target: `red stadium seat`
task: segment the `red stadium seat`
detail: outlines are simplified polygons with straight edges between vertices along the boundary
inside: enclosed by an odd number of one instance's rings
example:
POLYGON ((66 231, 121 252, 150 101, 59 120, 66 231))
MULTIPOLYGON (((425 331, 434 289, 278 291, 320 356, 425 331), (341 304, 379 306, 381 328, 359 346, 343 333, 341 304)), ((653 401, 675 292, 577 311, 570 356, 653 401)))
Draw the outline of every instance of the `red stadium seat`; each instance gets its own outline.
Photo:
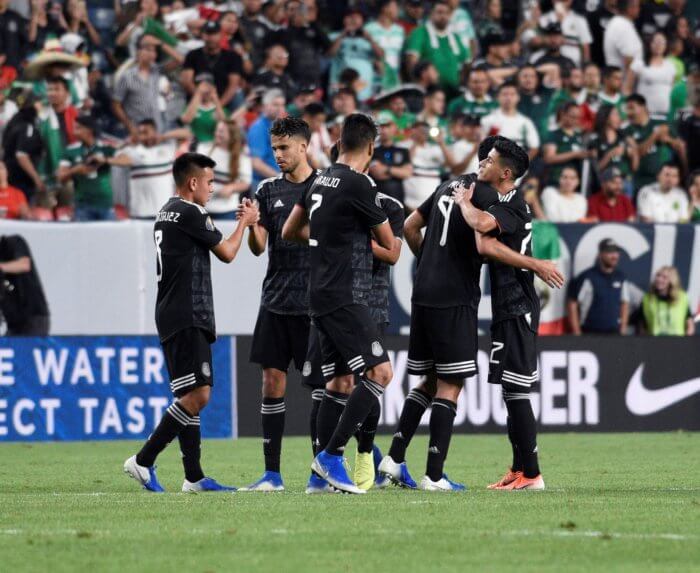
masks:
POLYGON ((128 220, 129 216, 127 208, 123 205, 115 205, 114 209, 115 211, 116 220, 120 221, 123 220, 128 220))

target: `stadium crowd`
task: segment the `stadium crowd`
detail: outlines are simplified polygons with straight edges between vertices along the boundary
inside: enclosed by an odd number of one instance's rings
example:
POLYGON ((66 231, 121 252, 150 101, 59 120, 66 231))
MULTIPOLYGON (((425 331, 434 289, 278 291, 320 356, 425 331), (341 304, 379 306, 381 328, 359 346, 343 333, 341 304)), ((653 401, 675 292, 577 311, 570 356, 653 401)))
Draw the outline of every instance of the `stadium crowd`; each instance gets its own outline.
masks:
MULTIPOLYGON (((700 137, 700 3, 683 0, 249 0, 31 0, 0 0, 0 218, 58 221, 151 220, 174 191, 170 170, 174 157, 187 150, 202 152, 216 160, 215 191, 207 208, 214 218, 235 218, 238 203, 263 180, 278 174, 268 132, 274 120, 287 114, 301 116, 312 128, 308 159, 314 168, 326 168, 344 116, 356 111, 371 113, 379 127, 379 140, 370 172, 380 191, 399 200, 412 212, 444 179, 477 170, 477 146, 486 135, 501 134, 527 149, 532 166, 520 184, 537 219, 554 223, 639 222, 678 223, 700 220, 700 146, 691 144, 700 137)), ((578 277, 570 291, 570 312, 593 294, 591 277, 578 277)), ((649 303, 639 311, 649 333, 660 327, 653 318, 660 305, 649 303)), ((674 269, 659 269, 665 291, 682 292, 674 269)), ((674 328, 683 330, 685 314, 680 312, 674 328)), ((586 331, 586 325, 571 323, 572 332, 586 331)), ((626 302, 619 291, 618 310, 626 302)))

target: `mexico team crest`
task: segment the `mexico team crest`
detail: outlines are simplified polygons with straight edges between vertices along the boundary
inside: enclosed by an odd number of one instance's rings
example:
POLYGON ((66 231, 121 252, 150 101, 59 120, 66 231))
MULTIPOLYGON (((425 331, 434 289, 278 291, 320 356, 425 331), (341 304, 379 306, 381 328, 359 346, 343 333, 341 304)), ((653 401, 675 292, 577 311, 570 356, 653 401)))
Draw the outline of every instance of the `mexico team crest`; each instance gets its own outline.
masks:
POLYGON ((383 352, 383 348, 380 342, 378 341, 374 341, 371 348, 372 354, 376 357, 377 357, 381 356, 383 352))

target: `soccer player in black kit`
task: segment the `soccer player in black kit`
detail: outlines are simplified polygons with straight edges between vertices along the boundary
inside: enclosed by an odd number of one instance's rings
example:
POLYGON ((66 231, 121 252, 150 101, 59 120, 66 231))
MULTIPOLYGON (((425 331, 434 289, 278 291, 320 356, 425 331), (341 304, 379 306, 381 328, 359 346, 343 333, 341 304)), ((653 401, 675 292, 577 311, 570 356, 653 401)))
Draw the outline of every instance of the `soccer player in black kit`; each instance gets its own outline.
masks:
POLYGON ((240 211, 237 229, 225 240, 204 208, 212 193, 213 169, 215 162, 208 157, 197 153, 185 153, 175 160, 172 170, 177 192, 161 209, 156 218, 154 230, 157 282, 156 323, 170 378, 170 388, 176 400, 167 408, 160 422, 139 452, 125 461, 124 471, 151 492, 164 492, 157 479, 154 464, 157 456, 175 437, 179 439, 185 474, 183 492, 230 491, 235 489, 218 484, 213 478, 205 477, 200 464, 200 413, 210 399, 213 375, 210 346, 216 339, 209 251, 213 252, 222 261, 228 263, 234 259, 241 245, 246 227, 256 222, 259 213, 248 199, 240 211))
MULTIPOLYGON (((411 330, 409 344, 408 369, 410 374, 437 375, 437 384, 426 382, 411 390, 405 401, 398 427, 388 454, 381 462, 378 470, 400 486, 431 491, 463 491, 466 487, 450 480, 443 471, 452 433, 458 398, 465 378, 476 374, 477 343, 478 339, 477 312, 481 294, 479 285, 482 256, 478 253, 473 230, 466 223, 454 203, 453 190, 477 181, 474 173, 443 183, 407 220, 404 229, 407 243, 418 259, 412 301, 411 330), (405 452, 424 412, 431 404, 430 437, 426 473, 418 486, 411 477, 405 462, 405 452), (422 227, 427 227, 424 238, 421 232, 422 227)), ((484 182, 476 182, 474 193, 474 203, 485 208, 498 202, 498 191, 484 182)), ((481 143, 478 151, 480 160, 485 160, 496 142, 506 139, 501 136, 490 136, 481 143)), ((532 265, 542 271, 548 266, 543 262, 513 254, 523 264, 532 265)))
POLYGON ((314 460, 312 470, 338 490, 359 494, 364 493, 349 477, 343 463, 343 451, 349 439, 362 424, 393 377, 392 369, 380 334, 368 310, 369 296, 372 286, 372 236, 384 249, 391 249, 394 244, 394 236, 386 216, 378 205, 376 188, 372 179, 363 173, 372 159, 374 143, 377 133, 373 120, 364 114, 354 113, 346 118, 341 129, 339 161, 318 175, 303 201, 294 208, 283 230, 283 239, 308 241, 310 249, 310 314, 318 330, 323 360, 322 370, 327 381, 326 391, 341 392, 345 389, 343 380, 354 373, 361 379, 351 394, 333 434, 314 460))
POLYGON ((258 256, 268 249, 268 268, 263 284, 260 310, 254 332, 250 360, 262 366, 262 404, 261 409, 265 471, 262 477, 244 491, 283 491, 284 485, 280 470, 281 445, 285 419, 285 397, 288 367, 291 361, 301 371, 305 360, 309 335, 308 296, 309 256, 308 245, 287 241, 282 238, 282 228, 293 208, 305 194, 317 174, 307 161, 307 147, 311 136, 308 124, 299 118, 288 117, 274 121, 270 131, 271 143, 277 164, 282 172, 279 176, 264 180, 258 186, 255 196, 260 214, 259 222, 250 227, 248 244, 252 252, 258 256))
MULTIPOLYGON (((529 165, 528 154, 513 141, 497 141, 486 159, 480 163, 478 181, 492 185, 499 193, 499 200, 481 210, 474 201, 475 185, 455 189, 455 200, 466 223, 477 232, 476 241, 479 252, 489 258, 493 318, 491 328, 492 347, 489 364, 489 383, 501 384, 503 396, 508 412, 508 435, 513 449, 513 464, 500 481, 490 485, 490 489, 513 490, 541 490, 545 488, 538 464, 536 437, 536 423, 531 406, 529 392, 538 379, 536 339, 540 313, 539 300, 533 284, 533 273, 509 253, 514 251, 527 256, 531 254, 532 220, 530 209, 520 191, 515 187, 515 181, 525 174, 529 165)), ((552 287, 561 287, 563 278, 554 267, 541 277, 552 287)))

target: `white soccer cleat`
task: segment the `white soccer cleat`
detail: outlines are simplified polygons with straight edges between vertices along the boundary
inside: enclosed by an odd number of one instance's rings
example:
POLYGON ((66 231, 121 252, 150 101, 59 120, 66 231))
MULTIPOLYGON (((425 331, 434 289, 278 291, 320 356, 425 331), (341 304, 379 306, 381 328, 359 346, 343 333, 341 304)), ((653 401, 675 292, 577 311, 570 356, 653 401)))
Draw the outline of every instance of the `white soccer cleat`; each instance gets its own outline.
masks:
POLYGON ((398 463, 393 460, 389 455, 386 455, 379 464, 378 469, 378 474, 385 477, 398 486, 410 489, 416 489, 417 485, 409 473, 406 462, 398 463))
POLYGON ((452 481, 443 473, 443 477, 437 481, 432 480, 426 475, 422 478, 418 487, 420 489, 424 491, 447 492, 460 492, 466 490, 466 486, 452 481))
POLYGON ((136 461, 136 456, 134 455, 129 458, 124 462, 123 469, 125 473, 141 484, 144 489, 156 493, 161 493, 165 491, 163 487, 159 483, 157 479, 155 466, 151 467, 140 466, 136 461))

